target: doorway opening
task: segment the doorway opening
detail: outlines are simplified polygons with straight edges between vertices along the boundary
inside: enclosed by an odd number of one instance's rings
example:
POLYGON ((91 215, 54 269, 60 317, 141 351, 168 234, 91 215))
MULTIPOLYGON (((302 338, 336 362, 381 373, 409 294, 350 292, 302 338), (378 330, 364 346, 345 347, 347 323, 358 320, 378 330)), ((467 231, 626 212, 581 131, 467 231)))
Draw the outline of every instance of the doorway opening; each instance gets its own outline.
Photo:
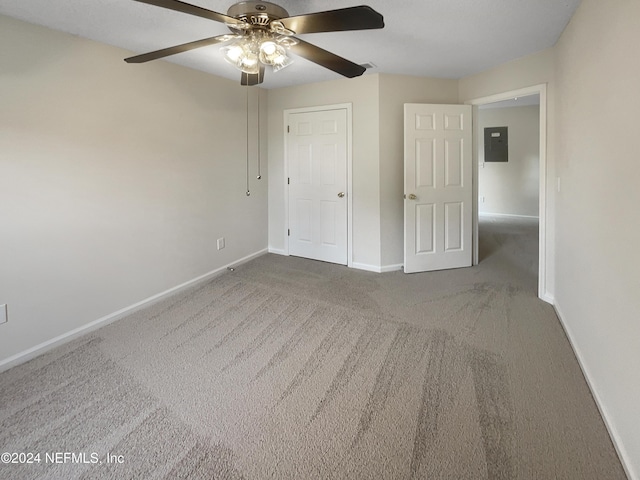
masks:
MULTIPOLYGON (((482 258, 480 248, 480 223, 491 218, 502 220, 498 223, 509 223, 507 219, 516 224, 520 223, 529 236, 537 223, 538 256, 537 254, 537 287, 538 297, 552 304, 553 299, 547 290, 547 273, 548 269, 546 251, 547 222, 546 207, 546 124, 547 120, 546 101, 546 84, 535 86, 471 100, 467 103, 473 105, 474 132, 473 153, 473 171, 474 193, 473 216, 474 221, 473 232, 474 241, 473 264, 477 265, 482 258), (484 123, 482 117, 494 120, 505 119, 510 115, 501 115, 500 109, 525 108, 538 111, 538 130, 537 183, 532 181, 534 176, 531 171, 536 165, 531 157, 516 167, 515 157, 511 160, 510 171, 504 164, 496 168, 495 163, 488 167, 480 153, 480 147, 484 145, 484 123), (509 175, 519 176, 520 186, 507 185, 500 191, 496 188, 497 182, 509 182, 509 175), (525 193, 515 191, 522 188, 527 189, 525 193), (520 178, 524 174, 530 178, 520 178), (538 192, 530 192, 533 187, 538 192), (489 213, 499 214, 491 217, 489 213)), ((503 127, 508 125, 489 125, 493 127, 503 127)))

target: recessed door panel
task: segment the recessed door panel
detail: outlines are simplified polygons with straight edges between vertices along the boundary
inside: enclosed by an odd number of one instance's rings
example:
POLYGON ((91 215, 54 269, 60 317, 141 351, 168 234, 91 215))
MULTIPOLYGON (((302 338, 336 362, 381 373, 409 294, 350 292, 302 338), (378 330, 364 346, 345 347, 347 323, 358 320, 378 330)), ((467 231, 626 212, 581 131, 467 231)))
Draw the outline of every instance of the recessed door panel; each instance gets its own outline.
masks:
POLYGON ((463 122, 464 118, 464 114, 448 114, 446 113, 443 115, 444 119, 444 129, 448 131, 462 131, 464 126, 463 122))
POLYGON ((298 146, 296 166, 296 173, 295 178, 298 183, 307 185, 312 184, 313 169, 312 162, 312 154, 311 145, 306 144, 302 144, 298 146))
POLYGON ((415 116, 415 130, 424 130, 431 131, 435 130, 436 126, 436 118, 435 114, 419 114, 415 116))
POLYGON ((463 249, 463 206, 462 202, 449 202, 444 205, 445 234, 444 247, 445 251, 449 252, 454 251, 459 251, 463 249))
POLYGON ((416 239, 415 243, 416 247, 416 254, 422 254, 433 253, 435 250, 435 245, 436 241, 435 236, 436 229, 435 220, 436 222, 435 208, 435 204, 420 204, 416 206, 416 239))
POLYGON ((445 139, 445 187, 461 187, 463 184, 463 170, 464 166, 463 161, 463 143, 462 139, 445 139))
POLYGON ((298 136, 308 136, 312 134, 312 123, 308 121, 302 121, 296 124, 295 131, 298 136))
POLYGON ((416 170, 416 187, 434 187, 435 171, 436 142, 435 139, 421 138, 416 140, 415 146, 416 170))
POLYGON ((320 201, 321 216, 320 214, 321 222, 321 244, 327 246, 336 246, 336 201, 320 201))
POLYGON ((331 119, 327 120, 323 120, 321 123, 321 131, 320 133, 324 135, 333 135, 338 133, 338 124, 335 120, 331 119))
POLYGON ((296 239, 301 242, 311 243, 313 237, 312 233, 313 213, 313 204, 312 200, 299 198, 296 202, 296 212, 297 227, 295 231, 296 233, 296 239))
POLYGON ((322 146, 321 158, 319 159, 321 170, 321 183, 326 186, 335 185, 336 181, 336 170, 338 167, 337 163, 338 159, 337 150, 337 145, 333 144, 326 144, 322 146))

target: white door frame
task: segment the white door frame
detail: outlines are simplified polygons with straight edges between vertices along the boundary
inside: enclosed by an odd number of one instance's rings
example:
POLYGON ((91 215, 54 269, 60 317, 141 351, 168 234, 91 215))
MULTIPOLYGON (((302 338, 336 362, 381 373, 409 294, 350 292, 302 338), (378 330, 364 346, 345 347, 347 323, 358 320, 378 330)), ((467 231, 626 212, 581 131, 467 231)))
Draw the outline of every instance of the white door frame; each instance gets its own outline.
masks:
MULTIPOLYGON (((539 118, 540 124, 539 167, 539 257, 538 280, 538 297, 549 303, 553 303, 553 297, 547 290, 546 280, 547 264, 547 216, 546 212, 547 152, 547 84, 539 84, 533 86, 474 99, 464 102, 473 106, 473 120, 475 125, 477 121, 478 106, 529 95, 539 94, 540 102, 539 118)), ((476 130, 474 127, 473 142, 473 241, 474 246, 473 255, 473 264, 477 265, 479 260, 478 207, 478 155, 477 148, 478 140, 476 130)))
POLYGON ((343 104, 337 104, 308 107, 304 107, 284 110, 284 124, 283 128, 284 136, 284 176, 283 180, 284 196, 284 213, 285 217, 284 236, 285 240, 284 251, 285 255, 289 256, 289 237, 288 233, 289 229, 289 192, 288 185, 289 171, 287 131, 289 124, 289 116, 292 114, 336 110, 346 110, 347 120, 346 118, 347 159, 347 266, 352 267, 353 260, 352 249, 352 139, 352 103, 345 103, 343 104))

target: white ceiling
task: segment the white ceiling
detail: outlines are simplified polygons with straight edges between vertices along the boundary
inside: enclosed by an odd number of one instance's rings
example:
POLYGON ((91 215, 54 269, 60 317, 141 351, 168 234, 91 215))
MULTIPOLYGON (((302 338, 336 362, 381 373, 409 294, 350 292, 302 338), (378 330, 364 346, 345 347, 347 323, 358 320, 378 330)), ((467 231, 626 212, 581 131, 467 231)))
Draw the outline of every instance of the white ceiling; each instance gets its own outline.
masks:
MULTIPOLYGON (((294 16, 366 3, 384 16, 385 28, 378 30, 300 35, 305 40, 357 63, 373 63, 377 67, 367 72, 450 78, 460 78, 544 49, 555 44, 581 0, 400 0, 396 1, 386 0, 272 0, 294 16)), ((130 0, 0 0, 0 14, 6 15, 123 48, 134 55, 229 32, 225 24, 130 0)), ((277 73, 267 72, 264 87, 275 88, 340 78, 337 74, 298 57, 293 65, 277 73)), ((210 46, 169 57, 168 61, 239 81, 239 72, 221 58, 218 46, 210 46)), ((234 0, 187 0, 196 5, 225 14, 234 0)), ((146 68, 143 63, 129 68, 146 68)))

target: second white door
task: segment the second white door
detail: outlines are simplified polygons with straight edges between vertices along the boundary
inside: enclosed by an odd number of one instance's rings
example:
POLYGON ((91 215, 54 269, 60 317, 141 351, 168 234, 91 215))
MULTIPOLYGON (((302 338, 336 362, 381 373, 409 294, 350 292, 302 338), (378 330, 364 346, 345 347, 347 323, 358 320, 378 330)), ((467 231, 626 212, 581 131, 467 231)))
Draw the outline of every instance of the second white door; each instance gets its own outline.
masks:
POLYGON ((346 265, 348 258, 347 215, 347 109, 313 111, 288 114, 287 139, 287 149, 289 213, 288 224, 289 254, 319 260, 346 265))
POLYGON ((472 266, 472 141, 471 106, 460 105, 405 104, 405 248, 404 271, 408 273, 472 266))

